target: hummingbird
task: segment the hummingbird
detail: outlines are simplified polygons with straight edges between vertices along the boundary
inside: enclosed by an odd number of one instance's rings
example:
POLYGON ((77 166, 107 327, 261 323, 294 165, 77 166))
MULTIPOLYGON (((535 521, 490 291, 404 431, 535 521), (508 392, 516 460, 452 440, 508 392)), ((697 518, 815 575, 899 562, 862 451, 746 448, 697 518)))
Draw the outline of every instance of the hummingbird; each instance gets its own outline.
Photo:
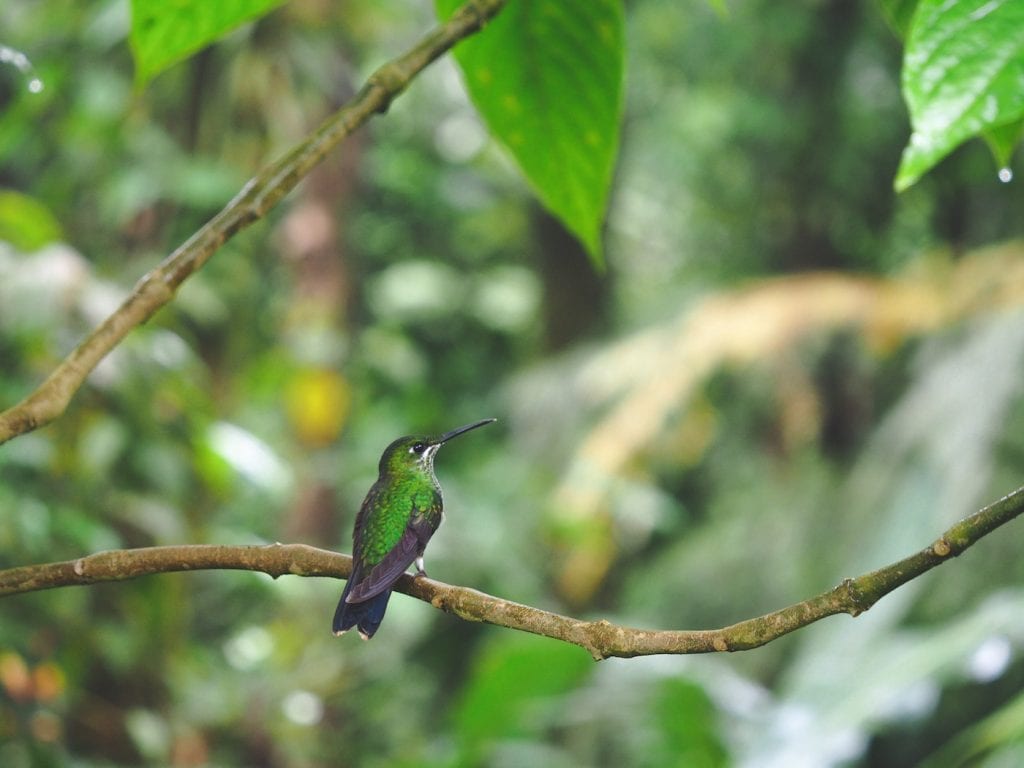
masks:
POLYGON ((434 473, 433 462, 440 447, 450 440, 469 431, 496 421, 492 418, 468 424, 434 437, 413 435, 398 438, 385 449, 380 460, 378 478, 368 492, 356 516, 353 534, 352 570, 334 615, 333 630, 337 636, 356 626, 363 640, 369 640, 380 626, 394 585, 410 565, 416 563, 417 577, 426 575, 423 558, 425 547, 443 520, 443 502, 440 485, 434 473))

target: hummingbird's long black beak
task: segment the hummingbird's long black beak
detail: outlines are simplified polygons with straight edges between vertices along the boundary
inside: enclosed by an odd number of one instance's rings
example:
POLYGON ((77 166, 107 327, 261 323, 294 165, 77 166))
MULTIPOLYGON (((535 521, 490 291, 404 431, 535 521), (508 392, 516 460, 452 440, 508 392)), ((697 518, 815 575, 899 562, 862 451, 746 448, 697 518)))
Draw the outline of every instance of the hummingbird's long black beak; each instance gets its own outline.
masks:
POLYGON ((482 426, 495 422, 496 418, 491 418, 475 422, 455 429, 445 433, 431 441, 438 445, 442 444, 464 433, 482 426))

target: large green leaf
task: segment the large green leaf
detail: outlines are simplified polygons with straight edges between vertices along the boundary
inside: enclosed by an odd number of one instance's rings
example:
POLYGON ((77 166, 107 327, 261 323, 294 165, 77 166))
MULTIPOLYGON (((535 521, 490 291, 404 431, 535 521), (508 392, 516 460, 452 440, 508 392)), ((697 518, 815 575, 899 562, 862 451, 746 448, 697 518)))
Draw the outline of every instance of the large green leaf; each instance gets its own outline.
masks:
MULTIPOLYGON (((601 232, 618 144, 622 97, 624 46, 624 14, 622 0, 515 0, 480 34, 461 43, 455 50, 470 96, 494 136, 507 148, 545 206, 583 243, 597 265, 602 261, 601 232)), ((461 4, 459 0, 437 0, 438 15, 445 19, 461 4)))
POLYGON ((285 0, 219 0, 212 2, 205 0, 131 0, 131 23, 130 42, 136 65, 136 81, 143 84, 165 69, 194 53, 242 23, 266 14, 285 0))
POLYGON ((988 132, 990 143, 1000 148, 1004 163, 1007 158, 1005 131, 999 129, 1024 117, 1024 3, 1019 0, 921 0, 913 17, 906 45, 902 78, 904 95, 910 111, 913 133, 903 155, 895 182, 896 190, 906 189, 952 150, 971 137, 988 132))

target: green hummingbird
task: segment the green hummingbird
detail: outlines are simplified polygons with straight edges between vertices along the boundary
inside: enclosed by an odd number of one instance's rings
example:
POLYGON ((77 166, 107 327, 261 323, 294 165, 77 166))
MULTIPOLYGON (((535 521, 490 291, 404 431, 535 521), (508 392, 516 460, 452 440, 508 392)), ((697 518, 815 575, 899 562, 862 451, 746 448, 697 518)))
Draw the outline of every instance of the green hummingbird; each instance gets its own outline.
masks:
POLYGON ((393 585, 415 561, 418 576, 425 576, 423 556, 426 545, 443 520, 443 499, 433 466, 435 455, 444 443, 466 432, 497 421, 493 418, 475 422, 436 436, 406 436, 393 441, 385 450, 380 460, 378 478, 367 494, 356 517, 353 535, 353 567, 334 615, 333 630, 337 636, 356 626, 364 641, 373 636, 383 619, 393 585))

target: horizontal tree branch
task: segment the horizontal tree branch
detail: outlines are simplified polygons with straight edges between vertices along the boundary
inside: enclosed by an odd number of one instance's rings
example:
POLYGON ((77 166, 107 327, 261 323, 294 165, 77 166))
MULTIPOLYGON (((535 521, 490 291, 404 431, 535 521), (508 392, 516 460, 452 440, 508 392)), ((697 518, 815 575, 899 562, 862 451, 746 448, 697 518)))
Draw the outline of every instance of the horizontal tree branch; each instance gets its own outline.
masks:
POLYGON ((120 307, 89 334, 30 395, 0 414, 0 444, 58 419, 94 367, 134 328, 148 320, 156 311, 170 302, 182 282, 203 266, 228 239, 264 216, 337 145, 376 114, 385 112, 391 103, 423 69, 463 39, 479 30, 503 8, 507 0, 469 0, 446 22, 433 30, 408 52, 382 66, 372 74, 359 92, 301 143, 249 180, 227 206, 138 282, 120 307))
MULTIPOLYGON (((831 615, 842 613, 857 616, 893 590, 966 550, 984 536, 1024 512, 1024 487, 948 528, 932 545, 895 563, 844 582, 816 596, 777 611, 719 629, 707 630, 652 630, 623 627, 604 620, 584 621, 516 603, 468 588, 445 584, 425 577, 402 576, 395 589, 461 618, 519 630, 579 645, 596 659, 663 654, 685 654, 749 650, 831 615)), ((273 544, 252 546, 182 545, 102 552, 70 561, 26 566, 0 571, 0 597, 37 590, 105 581, 125 580, 148 574, 209 569, 257 570, 276 578, 285 574, 347 578, 351 571, 351 557, 301 544, 273 544)))

